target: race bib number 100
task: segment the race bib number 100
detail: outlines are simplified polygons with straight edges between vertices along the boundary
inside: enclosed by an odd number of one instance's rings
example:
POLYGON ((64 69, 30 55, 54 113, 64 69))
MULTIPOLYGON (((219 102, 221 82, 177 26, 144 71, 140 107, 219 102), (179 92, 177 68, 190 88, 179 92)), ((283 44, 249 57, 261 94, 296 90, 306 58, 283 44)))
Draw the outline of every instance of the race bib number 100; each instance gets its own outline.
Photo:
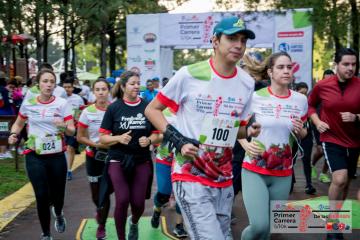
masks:
POLYGON ((215 118, 212 116, 208 116, 210 117, 205 117, 202 126, 199 139, 200 143, 202 144, 221 147, 233 147, 235 143, 237 136, 239 128, 240 122, 239 120, 227 119, 215 118))
POLYGON ((35 140, 35 149, 36 153, 41 155, 46 154, 52 154, 62 152, 62 138, 59 136, 48 136, 46 137, 37 137, 35 140))

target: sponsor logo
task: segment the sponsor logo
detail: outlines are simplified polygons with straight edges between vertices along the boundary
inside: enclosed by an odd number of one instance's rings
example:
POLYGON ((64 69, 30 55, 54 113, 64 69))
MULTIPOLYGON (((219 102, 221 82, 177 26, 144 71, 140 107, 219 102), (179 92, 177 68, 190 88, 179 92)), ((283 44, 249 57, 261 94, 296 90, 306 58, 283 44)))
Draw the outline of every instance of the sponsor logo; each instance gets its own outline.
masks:
POLYGON ((241 19, 240 19, 235 23, 234 22, 233 27, 244 28, 245 26, 244 21, 241 19))
POLYGON ((278 47, 278 50, 284 52, 288 52, 290 49, 290 45, 289 44, 284 42, 285 43, 280 43, 278 47))
POLYGON ((278 32, 277 35, 278 38, 282 38, 297 37, 302 37, 304 36, 304 32, 302 31, 289 31, 285 32, 278 32))
POLYGON ((297 62, 293 62, 292 65, 292 70, 293 74, 294 74, 300 70, 300 64, 297 62))
POLYGON ((135 66, 133 67, 131 67, 129 71, 131 71, 135 73, 140 74, 141 72, 140 68, 135 66))
POLYGON ((155 60, 150 58, 144 61, 145 68, 146 67, 148 69, 153 69, 155 66, 155 60))
POLYGON ((145 34, 144 34, 143 38, 146 43, 151 43, 155 42, 157 38, 156 34, 152 33, 147 33, 145 34))
POLYGON ((295 53, 299 53, 304 51, 304 45, 301 43, 293 43, 289 44, 289 43, 284 42, 279 44, 278 49, 279 51, 295 53))

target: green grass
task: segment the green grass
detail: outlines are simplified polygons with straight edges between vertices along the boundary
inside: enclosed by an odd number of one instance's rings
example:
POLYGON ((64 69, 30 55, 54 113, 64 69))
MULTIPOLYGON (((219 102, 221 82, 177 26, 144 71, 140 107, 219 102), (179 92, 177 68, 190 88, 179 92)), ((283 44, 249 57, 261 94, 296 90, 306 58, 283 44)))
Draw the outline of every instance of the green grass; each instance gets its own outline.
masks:
MULTIPOLYGON (((139 239, 148 239, 165 240, 170 238, 166 237, 162 232, 162 228, 160 227, 156 229, 152 228, 150 222, 150 217, 141 217, 139 221, 139 239)), ((93 239, 96 234, 96 230, 98 226, 95 219, 87 219, 86 223, 81 234, 81 239, 87 240, 88 239, 93 239)), ((108 218, 106 225, 107 239, 117 239, 117 235, 116 231, 115 222, 113 218, 108 218)), ((126 236, 127 236, 129 229, 129 225, 127 222, 126 227, 126 236)))
POLYGON ((12 193, 16 191, 23 186, 28 182, 28 179, 25 172, 24 165, 24 157, 22 156, 20 157, 19 158, 19 170, 17 173, 15 170, 15 160, 13 159, 0 159, 0 200, 4 198, 12 193))

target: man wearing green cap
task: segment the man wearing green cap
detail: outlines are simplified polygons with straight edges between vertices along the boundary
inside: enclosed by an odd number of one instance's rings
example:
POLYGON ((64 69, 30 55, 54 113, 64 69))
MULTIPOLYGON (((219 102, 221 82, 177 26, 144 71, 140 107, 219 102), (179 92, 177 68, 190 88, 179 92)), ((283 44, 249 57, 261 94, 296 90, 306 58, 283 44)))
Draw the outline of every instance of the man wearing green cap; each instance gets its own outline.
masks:
POLYGON ((246 128, 245 126, 249 115, 248 111, 254 87, 254 80, 244 71, 236 65, 245 52, 247 39, 255 39, 255 34, 250 30, 246 29, 245 23, 237 17, 223 18, 215 27, 211 41, 215 55, 208 60, 181 68, 148 106, 145 113, 148 118, 164 135, 164 142, 170 143, 175 149, 175 159, 172 166, 172 175, 173 189, 176 200, 180 207, 188 233, 191 239, 231 239, 230 226, 230 218, 233 200, 232 175, 232 148, 238 138, 258 135, 260 131, 260 126, 257 122, 246 128), (177 115, 177 129, 167 122, 161 113, 167 106, 177 115))

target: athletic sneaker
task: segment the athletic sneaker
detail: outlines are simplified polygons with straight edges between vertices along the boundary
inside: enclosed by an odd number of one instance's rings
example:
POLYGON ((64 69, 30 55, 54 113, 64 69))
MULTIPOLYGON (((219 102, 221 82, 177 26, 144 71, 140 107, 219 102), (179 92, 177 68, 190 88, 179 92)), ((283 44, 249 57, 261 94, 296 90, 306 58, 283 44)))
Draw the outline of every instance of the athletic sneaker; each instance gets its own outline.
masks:
POLYGON ((153 228, 157 228, 159 227, 161 212, 161 210, 159 211, 154 208, 153 211, 153 213, 151 219, 151 225, 153 228))
POLYGON ((129 227, 128 240, 138 240, 138 224, 134 224, 132 221, 132 216, 129 216, 128 220, 129 224, 129 227))
POLYGON ((316 190, 312 185, 310 185, 305 188, 305 193, 311 195, 315 194, 316 190))
POLYGON ((50 235, 46 235, 42 234, 40 238, 40 240, 53 240, 53 239, 50 235))
POLYGON ((316 179, 317 177, 317 171, 315 166, 312 166, 311 169, 311 177, 312 179, 316 179))
POLYGON ((183 223, 179 223, 181 224, 176 224, 176 225, 173 231, 174 235, 179 238, 184 238, 188 236, 188 235, 184 228, 183 223))
POLYGON ((327 240, 343 240, 344 238, 343 234, 341 233, 328 233, 326 239, 327 240))
POLYGON ((321 173, 320 173, 319 177, 319 181, 323 183, 330 183, 331 181, 331 180, 327 174, 321 173))
POLYGON ((101 224, 99 224, 96 232, 96 236, 97 240, 102 240, 106 238, 106 232, 105 225, 101 224))
POLYGON ((66 225, 66 218, 65 220, 64 215, 62 211, 61 215, 57 216, 55 212, 55 208, 53 206, 52 208, 52 213, 55 218, 55 224, 54 222, 55 229, 57 232, 62 233, 65 231, 66 225))
POLYGON ((68 171, 67 174, 67 179, 68 181, 72 180, 73 176, 72 175, 72 171, 68 171))

